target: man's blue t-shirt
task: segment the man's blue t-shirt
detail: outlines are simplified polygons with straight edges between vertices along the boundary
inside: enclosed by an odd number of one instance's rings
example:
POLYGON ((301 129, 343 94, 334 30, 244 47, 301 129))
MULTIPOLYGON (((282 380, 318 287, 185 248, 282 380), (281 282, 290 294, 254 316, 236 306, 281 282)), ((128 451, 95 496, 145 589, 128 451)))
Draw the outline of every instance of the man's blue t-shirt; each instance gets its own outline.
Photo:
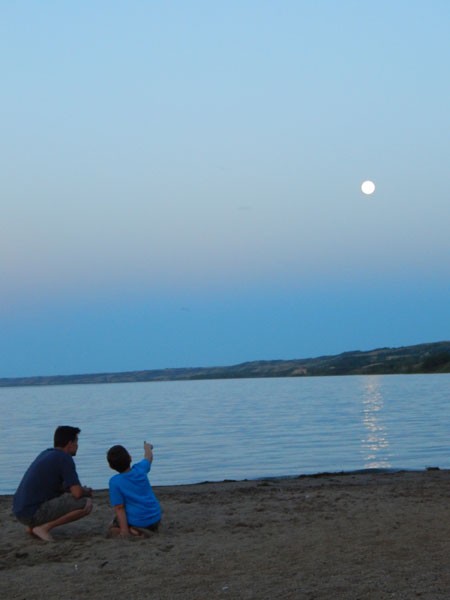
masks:
POLYGON ((148 474, 152 464, 145 458, 133 466, 130 471, 114 475, 109 482, 109 489, 111 506, 124 505, 125 510, 129 526, 143 527, 147 527, 159 521, 161 517, 161 511, 159 503, 154 494, 148 479, 148 474))
POLYGON ((32 517, 42 503, 60 495, 74 485, 80 485, 74 461, 71 455, 58 448, 50 448, 40 453, 30 466, 24 475, 14 496, 13 505, 13 512, 18 517, 32 517))

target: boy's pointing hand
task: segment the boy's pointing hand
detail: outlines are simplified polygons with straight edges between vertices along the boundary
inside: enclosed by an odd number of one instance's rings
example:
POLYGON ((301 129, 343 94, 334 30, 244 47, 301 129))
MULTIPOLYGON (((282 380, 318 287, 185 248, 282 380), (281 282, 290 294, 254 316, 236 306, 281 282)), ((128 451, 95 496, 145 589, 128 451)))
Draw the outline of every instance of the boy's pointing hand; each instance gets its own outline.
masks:
POLYGON ((153 458, 153 454, 152 449, 153 449, 153 445, 145 441, 144 442, 144 455, 146 459, 150 462, 152 462, 153 458))

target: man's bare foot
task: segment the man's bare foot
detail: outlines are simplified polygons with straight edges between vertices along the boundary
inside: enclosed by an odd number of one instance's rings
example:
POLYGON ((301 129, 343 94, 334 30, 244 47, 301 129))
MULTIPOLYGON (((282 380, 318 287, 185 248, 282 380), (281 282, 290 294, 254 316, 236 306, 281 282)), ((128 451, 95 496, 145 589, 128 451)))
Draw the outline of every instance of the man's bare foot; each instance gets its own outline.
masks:
POLYGON ((134 527, 130 527, 129 529, 132 536, 140 537, 144 536, 143 535, 140 530, 134 527))
POLYGON ((27 527, 26 529, 26 533, 32 537, 37 537, 34 533, 32 527, 27 527))
POLYGON ((41 526, 37 526, 37 527, 32 528, 31 533, 40 539, 44 541, 50 542, 54 541, 54 539, 51 535, 45 528, 41 526))

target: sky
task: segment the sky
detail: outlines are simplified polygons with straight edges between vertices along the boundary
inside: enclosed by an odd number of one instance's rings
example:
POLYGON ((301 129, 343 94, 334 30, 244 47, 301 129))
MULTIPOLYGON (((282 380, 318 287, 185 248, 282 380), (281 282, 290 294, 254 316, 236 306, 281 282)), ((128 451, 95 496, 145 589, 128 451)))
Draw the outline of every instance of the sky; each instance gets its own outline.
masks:
POLYGON ((230 0, 116 1, 20 0, 0 3, 0 71, 2 75, 0 155, 0 377, 89 373, 237 364, 244 361, 301 358, 450 339, 450 77, 450 4, 445 0, 230 0), (374 195, 362 195, 360 184, 368 178, 377 184, 374 195))

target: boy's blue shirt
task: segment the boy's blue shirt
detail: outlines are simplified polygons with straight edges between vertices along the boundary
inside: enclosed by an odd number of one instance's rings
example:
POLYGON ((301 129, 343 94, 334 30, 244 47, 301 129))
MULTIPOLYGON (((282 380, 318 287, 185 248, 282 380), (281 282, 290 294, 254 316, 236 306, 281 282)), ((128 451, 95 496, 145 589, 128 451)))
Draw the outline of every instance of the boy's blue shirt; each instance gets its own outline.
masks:
POLYGON ((146 527, 159 521, 161 517, 161 511, 159 503, 154 494, 148 478, 148 474, 152 464, 145 458, 133 465, 130 471, 114 475, 109 482, 109 489, 111 506, 124 505, 125 510, 129 526, 146 527))

